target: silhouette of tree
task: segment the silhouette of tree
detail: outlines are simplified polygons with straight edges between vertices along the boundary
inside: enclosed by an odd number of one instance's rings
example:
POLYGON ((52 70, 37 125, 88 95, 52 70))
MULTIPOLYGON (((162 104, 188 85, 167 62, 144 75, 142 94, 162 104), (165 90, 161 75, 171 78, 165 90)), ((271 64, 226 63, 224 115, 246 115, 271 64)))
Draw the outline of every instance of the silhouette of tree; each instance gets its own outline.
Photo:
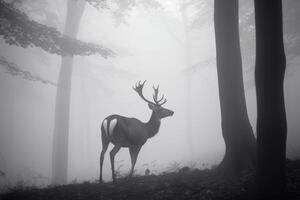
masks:
MULTIPOLYGON (((54 122, 53 142, 52 163, 52 183, 57 184, 67 184, 68 160, 69 134, 69 129, 70 111, 72 76, 73 67, 74 55, 68 55, 62 56, 61 65, 58 80, 58 85, 56 93, 55 115, 54 122)), ((64 34, 72 38, 76 38, 79 30, 80 23, 85 7, 85 0, 67 0, 67 11, 65 25, 64 30, 64 34)))
POLYGON ((227 1, 215 0, 214 5, 214 15, 215 33, 216 47, 217 67, 219 90, 222 126, 222 134, 225 142, 226 150, 225 155, 219 167, 221 169, 228 173, 234 174, 249 166, 249 164, 254 164, 255 160, 255 140, 251 126, 248 118, 243 83, 243 79, 241 55, 239 38, 238 9, 238 0, 229 0, 227 1))
POLYGON ((284 194, 285 184, 286 143, 287 131, 284 97, 284 78, 286 63, 283 40, 282 7, 282 0, 266 1, 255 0, 256 45, 256 55, 255 78, 257 98, 257 169, 258 189, 259 193, 267 197, 271 197, 275 199, 281 199, 280 196, 284 194))

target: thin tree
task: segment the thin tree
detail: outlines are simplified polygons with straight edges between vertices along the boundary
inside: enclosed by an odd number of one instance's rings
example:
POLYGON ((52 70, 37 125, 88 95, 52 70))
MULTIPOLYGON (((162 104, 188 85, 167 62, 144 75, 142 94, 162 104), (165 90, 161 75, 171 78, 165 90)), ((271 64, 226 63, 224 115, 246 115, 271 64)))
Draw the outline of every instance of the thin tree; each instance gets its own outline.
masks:
MULTIPOLYGON (((70 120, 69 113, 70 106, 71 84, 74 55, 70 54, 68 55, 62 56, 61 66, 58 79, 58 85, 56 95, 55 120, 54 127, 53 142, 52 165, 52 183, 57 184, 64 184, 67 182, 68 162, 69 120, 70 120)), ((68 0, 67 5, 67 12, 64 31, 64 34, 76 39, 81 19, 83 13, 86 2, 83 0, 68 0)))
POLYGON ((267 1, 255 0, 256 45, 256 55, 255 78, 257 98, 257 171, 258 189, 259 193, 268 197, 274 197, 280 200, 280 195, 284 195, 286 172, 285 174, 286 152, 286 146, 287 128, 284 98, 284 79, 286 62, 283 39, 282 16, 282 0, 277 0, 267 1))
POLYGON ((243 83, 242 63, 241 56, 239 36, 239 26, 238 22, 239 18, 238 11, 238 0, 229 0, 225 1, 219 0, 214 0, 214 18, 215 32, 216 48, 217 68, 221 114, 221 119, 222 133, 225 143, 226 151, 223 159, 218 169, 221 169, 228 173, 234 174, 255 163, 255 140, 250 122, 249 122, 246 105, 243 83))
POLYGON ((180 16, 182 30, 184 34, 184 38, 177 37, 176 33, 169 27, 166 20, 166 16, 161 16, 161 19, 167 31, 184 51, 184 56, 183 60, 185 65, 186 85, 186 125, 185 123, 186 129, 186 139, 188 147, 189 158, 192 159, 194 155, 193 139, 192 121, 191 90, 193 74, 190 72, 192 67, 191 58, 192 51, 191 46, 191 26, 194 22, 189 15, 190 8, 198 8, 199 4, 203 5, 203 2, 196 1, 190 0, 179 0, 177 1, 169 1, 174 7, 178 7, 178 9, 180 16))

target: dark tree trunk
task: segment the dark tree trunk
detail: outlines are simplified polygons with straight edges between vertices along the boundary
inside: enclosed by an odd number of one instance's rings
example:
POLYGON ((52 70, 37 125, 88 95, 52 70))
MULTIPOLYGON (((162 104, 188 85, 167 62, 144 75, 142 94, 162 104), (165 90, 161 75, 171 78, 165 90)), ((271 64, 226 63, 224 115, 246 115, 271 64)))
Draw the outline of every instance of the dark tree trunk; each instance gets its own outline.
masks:
POLYGON ((244 91, 241 55, 239 38, 238 9, 238 0, 215 0, 214 5, 214 13, 215 35, 216 45, 217 67, 221 113, 222 125, 222 132, 225 143, 226 149, 225 155, 221 163, 219 168, 224 170, 232 174, 239 172, 249 166, 254 165, 255 159, 255 140, 250 122, 249 122, 244 91))
POLYGON ((257 170, 258 192, 268 197, 274 197, 280 199, 280 195, 284 194, 285 186, 286 138, 287 134, 286 119, 284 100, 284 85, 285 63, 286 64, 283 40, 282 19, 282 4, 281 0, 268 0, 270 1, 255 0, 256 41, 256 57, 255 78, 257 98, 257 170))

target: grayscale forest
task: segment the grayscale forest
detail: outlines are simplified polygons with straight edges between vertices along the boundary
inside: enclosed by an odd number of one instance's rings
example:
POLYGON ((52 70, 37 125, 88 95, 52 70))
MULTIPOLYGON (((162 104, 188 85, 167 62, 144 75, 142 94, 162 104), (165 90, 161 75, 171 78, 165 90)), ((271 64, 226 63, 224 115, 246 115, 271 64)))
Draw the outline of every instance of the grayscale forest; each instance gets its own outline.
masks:
POLYGON ((300 25, 300 1, 296 0, 111 0, 0 0, 0 199, 8 200, 23 199, 68 199, 72 200, 115 199, 207 199, 211 200, 300 199, 300 25))

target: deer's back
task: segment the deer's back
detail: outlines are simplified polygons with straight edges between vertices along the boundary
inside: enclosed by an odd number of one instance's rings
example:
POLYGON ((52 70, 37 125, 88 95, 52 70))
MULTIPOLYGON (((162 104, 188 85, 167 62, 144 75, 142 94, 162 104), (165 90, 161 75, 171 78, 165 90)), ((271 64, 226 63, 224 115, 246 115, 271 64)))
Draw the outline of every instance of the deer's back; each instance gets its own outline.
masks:
POLYGON ((118 115, 110 115, 103 120, 102 125, 105 133, 110 142, 111 142, 116 145, 123 147, 127 147, 131 145, 142 145, 147 141, 148 137, 147 131, 144 123, 143 123, 139 120, 135 118, 130 118, 118 115))

